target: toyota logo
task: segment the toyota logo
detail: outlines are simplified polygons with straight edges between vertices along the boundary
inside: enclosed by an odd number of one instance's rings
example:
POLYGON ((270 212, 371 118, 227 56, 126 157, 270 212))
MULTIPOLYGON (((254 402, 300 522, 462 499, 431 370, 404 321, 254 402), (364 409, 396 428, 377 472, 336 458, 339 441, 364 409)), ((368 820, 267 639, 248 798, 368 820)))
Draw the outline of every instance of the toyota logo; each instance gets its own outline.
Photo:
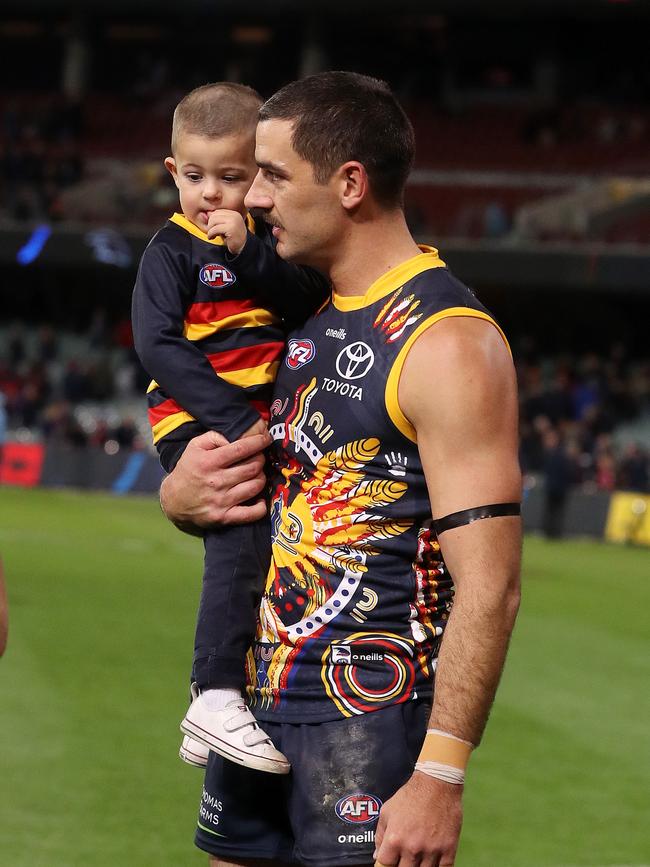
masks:
POLYGON ((359 341, 345 347, 339 354, 336 361, 336 370, 341 377, 347 380, 354 380, 359 379, 365 376, 371 368, 374 362, 374 352, 368 345, 363 342, 359 341))

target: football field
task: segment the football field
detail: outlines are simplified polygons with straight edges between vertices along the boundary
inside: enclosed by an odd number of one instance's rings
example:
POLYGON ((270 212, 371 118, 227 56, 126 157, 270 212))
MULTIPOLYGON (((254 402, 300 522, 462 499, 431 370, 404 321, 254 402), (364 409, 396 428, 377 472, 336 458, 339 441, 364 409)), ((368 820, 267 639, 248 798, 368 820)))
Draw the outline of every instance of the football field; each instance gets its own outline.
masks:
MULTIPOLYGON (((202 774, 178 760, 178 723, 184 710, 202 558, 201 541, 177 533, 162 517, 155 499, 0 488, 0 554, 4 561, 11 613, 8 650, 0 665, 0 867, 190 867, 208 862, 191 844, 202 774)), ((650 865, 650 659, 648 633, 650 602, 650 551, 586 541, 556 542, 527 538, 525 546, 522 608, 503 680, 484 742, 470 763, 464 828, 457 867, 590 867, 650 865)))

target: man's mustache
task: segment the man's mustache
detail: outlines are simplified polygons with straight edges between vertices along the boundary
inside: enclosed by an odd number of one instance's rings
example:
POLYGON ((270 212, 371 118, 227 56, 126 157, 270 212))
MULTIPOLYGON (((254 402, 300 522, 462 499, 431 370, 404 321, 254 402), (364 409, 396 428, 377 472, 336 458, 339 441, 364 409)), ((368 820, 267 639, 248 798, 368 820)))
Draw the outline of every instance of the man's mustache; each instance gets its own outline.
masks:
POLYGON ((268 216, 268 211, 259 207, 254 207, 249 210, 249 212, 254 219, 259 218, 267 222, 271 222, 268 216))

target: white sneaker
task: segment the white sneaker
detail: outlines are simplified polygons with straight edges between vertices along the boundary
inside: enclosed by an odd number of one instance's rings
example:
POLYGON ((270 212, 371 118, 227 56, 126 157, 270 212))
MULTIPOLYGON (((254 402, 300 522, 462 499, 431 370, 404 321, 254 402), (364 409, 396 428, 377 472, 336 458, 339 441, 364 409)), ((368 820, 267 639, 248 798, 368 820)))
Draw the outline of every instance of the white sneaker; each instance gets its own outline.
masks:
POLYGON ((179 752, 179 756, 185 762, 195 767, 202 768, 206 768, 209 752, 209 748, 202 743, 185 734, 179 752))
POLYGON ((226 758, 245 766, 270 773, 287 774, 290 770, 290 764, 286 757, 274 747, 268 736, 259 727, 253 715, 241 698, 228 703, 225 708, 216 711, 208 709, 200 694, 194 700, 180 726, 181 731, 195 740, 199 741, 226 758))

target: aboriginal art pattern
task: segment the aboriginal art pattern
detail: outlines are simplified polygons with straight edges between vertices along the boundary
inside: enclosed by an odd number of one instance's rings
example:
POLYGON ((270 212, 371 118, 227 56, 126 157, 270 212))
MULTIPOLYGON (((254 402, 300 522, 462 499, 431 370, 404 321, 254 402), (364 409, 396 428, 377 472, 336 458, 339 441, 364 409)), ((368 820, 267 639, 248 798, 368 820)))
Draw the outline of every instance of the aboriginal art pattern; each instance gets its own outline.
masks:
POLYGON ((387 343, 392 343, 399 339, 404 332, 422 318, 422 312, 415 313, 420 305, 420 300, 416 298, 414 294, 408 294, 402 298, 403 286, 394 292, 386 304, 382 307, 373 324, 373 328, 380 328, 385 336, 387 343))
MULTIPOLYGON (((289 337, 287 356, 279 368, 269 425, 274 444, 270 513, 273 557, 260 607, 257 637, 248 659, 249 696, 258 718, 300 723, 348 717, 432 694, 437 652, 453 601, 453 580, 447 569, 432 524, 430 500, 415 431, 401 411, 397 386, 409 349, 418 336, 446 316, 473 316, 493 321, 468 288, 451 276, 434 250, 427 250, 380 277, 363 296, 336 296, 289 337)), ((421 383, 434 398, 440 371, 426 371, 421 383)))
POLYGON ((381 586, 371 587, 366 580, 369 568, 391 539, 413 530, 413 522, 385 515, 407 492, 407 482, 390 476, 374 479, 369 471, 375 461, 385 468, 380 439, 367 436, 328 451, 321 446, 332 434, 310 407, 319 390, 315 378, 298 391, 286 421, 271 427, 272 436, 286 448, 291 444, 294 454, 281 469, 282 482, 275 489, 271 509, 273 560, 260 610, 256 663, 257 699, 263 709, 277 705, 281 694, 301 665, 318 665, 325 693, 342 717, 359 714, 387 703, 401 702, 412 695, 417 667, 430 674, 430 653, 418 650, 418 642, 428 642, 443 631, 431 624, 431 613, 437 609, 436 576, 449 583, 439 556, 439 547, 430 540, 429 531, 422 530, 414 570, 420 576, 406 619, 410 621, 410 633, 403 635, 384 630, 360 631, 383 594, 381 586), (322 434, 318 443, 310 429, 322 434))

